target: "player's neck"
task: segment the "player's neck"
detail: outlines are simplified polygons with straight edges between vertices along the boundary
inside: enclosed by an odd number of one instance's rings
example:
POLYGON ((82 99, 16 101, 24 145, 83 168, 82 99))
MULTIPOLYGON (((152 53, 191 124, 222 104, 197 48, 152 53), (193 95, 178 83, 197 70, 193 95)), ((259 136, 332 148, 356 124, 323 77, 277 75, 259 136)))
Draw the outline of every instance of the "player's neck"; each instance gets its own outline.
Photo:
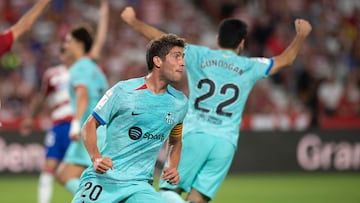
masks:
POLYGON ((145 78, 145 83, 150 92, 152 92, 154 94, 162 94, 166 92, 168 84, 167 81, 163 80, 156 76, 157 75, 153 73, 149 73, 145 78))
POLYGON ((74 55, 75 61, 76 61, 86 56, 84 52, 82 51, 77 51, 79 52, 75 52, 74 55))
POLYGON ((220 50, 233 52, 234 53, 238 55, 240 55, 241 51, 242 51, 242 47, 239 45, 236 49, 226 48, 219 47, 220 50))

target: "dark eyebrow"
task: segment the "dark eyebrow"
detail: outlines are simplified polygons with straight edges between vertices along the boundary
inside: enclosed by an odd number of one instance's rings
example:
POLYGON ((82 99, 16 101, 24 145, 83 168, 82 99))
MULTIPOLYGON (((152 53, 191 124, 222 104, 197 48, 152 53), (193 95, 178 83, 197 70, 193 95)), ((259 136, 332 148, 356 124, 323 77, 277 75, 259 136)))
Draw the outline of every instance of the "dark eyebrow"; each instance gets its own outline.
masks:
POLYGON ((169 52, 172 54, 183 54, 184 56, 184 52, 178 51, 174 51, 176 52, 169 52))

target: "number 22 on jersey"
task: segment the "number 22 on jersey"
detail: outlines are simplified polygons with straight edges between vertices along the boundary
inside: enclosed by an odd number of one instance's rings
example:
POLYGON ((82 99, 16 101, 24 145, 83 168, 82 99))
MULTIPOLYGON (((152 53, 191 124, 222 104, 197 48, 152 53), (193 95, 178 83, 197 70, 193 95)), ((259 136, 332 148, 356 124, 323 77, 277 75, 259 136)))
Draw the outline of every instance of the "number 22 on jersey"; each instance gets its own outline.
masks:
POLYGON ((217 115, 229 117, 231 117, 233 113, 229 111, 226 111, 225 108, 231 105, 235 102, 236 102, 239 96, 239 87, 235 84, 231 83, 227 83, 220 85, 216 86, 215 82, 208 78, 205 78, 198 81, 197 86, 198 90, 205 90, 205 93, 197 97, 194 104, 195 109, 199 110, 203 112, 207 113, 211 111, 215 111, 217 115), (215 96, 220 96, 218 95, 228 96, 223 99, 224 100, 215 104, 213 109, 202 107, 202 102, 204 102, 215 96))

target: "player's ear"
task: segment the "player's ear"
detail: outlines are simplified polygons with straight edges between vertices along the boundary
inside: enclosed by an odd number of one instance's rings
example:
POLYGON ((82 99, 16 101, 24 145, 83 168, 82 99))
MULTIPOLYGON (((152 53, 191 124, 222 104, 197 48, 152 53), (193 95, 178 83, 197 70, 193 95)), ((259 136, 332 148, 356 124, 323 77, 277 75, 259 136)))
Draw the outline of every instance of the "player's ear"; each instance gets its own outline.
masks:
POLYGON ((162 62, 161 58, 158 56, 154 56, 153 58, 153 62, 156 67, 160 67, 162 63, 162 62))
POLYGON ((236 52, 237 52, 239 55, 244 48, 245 46, 245 39, 242 39, 237 48, 236 52))
POLYGON ((243 50, 245 46, 245 39, 242 39, 239 45, 241 50, 243 50))

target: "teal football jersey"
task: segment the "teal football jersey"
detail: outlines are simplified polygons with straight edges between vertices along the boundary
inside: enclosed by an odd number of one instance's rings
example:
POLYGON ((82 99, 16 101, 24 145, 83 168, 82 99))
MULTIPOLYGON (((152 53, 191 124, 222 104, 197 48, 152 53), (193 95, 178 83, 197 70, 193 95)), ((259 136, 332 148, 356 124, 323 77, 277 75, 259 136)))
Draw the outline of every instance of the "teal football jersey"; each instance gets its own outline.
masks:
POLYGON ((206 47, 187 44, 185 51, 185 60, 186 64, 189 88, 189 108, 184 123, 183 133, 185 137, 189 132, 194 133, 203 133, 223 137, 228 140, 236 146, 237 144, 242 114, 248 96, 255 82, 261 78, 266 77, 271 69, 273 63, 273 59, 263 58, 251 58, 239 56, 233 52, 225 50, 213 50, 206 47))
POLYGON ((75 113, 76 107, 76 95, 75 90, 76 86, 84 86, 87 88, 87 92, 89 97, 89 102, 86 111, 80 121, 81 127, 85 121, 91 113, 93 109, 101 98, 105 92, 108 88, 108 84, 105 76, 101 70, 91 59, 87 57, 83 57, 73 64, 70 69, 70 83, 69 81, 70 89, 70 99, 72 107, 75 113))
POLYGON ((165 94, 152 94, 146 86, 144 78, 137 78, 119 82, 106 92, 95 108, 92 114, 101 125, 106 125, 106 137, 105 145, 101 152, 102 156, 111 158, 113 162, 113 169, 109 170, 103 175, 97 174, 90 166, 83 175, 89 177, 97 175, 110 182, 127 181, 131 180, 148 181, 152 180, 155 165, 158 155, 163 144, 168 137, 172 129, 178 124, 182 124, 184 118, 187 110, 187 99, 185 95, 169 85, 165 94))

